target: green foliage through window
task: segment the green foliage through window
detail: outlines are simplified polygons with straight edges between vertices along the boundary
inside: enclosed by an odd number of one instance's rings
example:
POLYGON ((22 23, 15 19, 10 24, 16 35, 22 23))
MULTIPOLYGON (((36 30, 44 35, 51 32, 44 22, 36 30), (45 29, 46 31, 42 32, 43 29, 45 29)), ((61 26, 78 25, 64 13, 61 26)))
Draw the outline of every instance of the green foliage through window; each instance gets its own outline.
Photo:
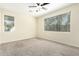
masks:
POLYGON ((14 17, 12 16, 4 15, 4 28, 5 30, 3 31, 11 31, 11 30, 14 26, 14 17))
POLYGON ((43 21, 45 22, 44 25, 45 25, 44 28, 45 31, 59 31, 66 32, 70 32, 70 13, 71 12, 59 15, 53 17, 47 18, 43 21))

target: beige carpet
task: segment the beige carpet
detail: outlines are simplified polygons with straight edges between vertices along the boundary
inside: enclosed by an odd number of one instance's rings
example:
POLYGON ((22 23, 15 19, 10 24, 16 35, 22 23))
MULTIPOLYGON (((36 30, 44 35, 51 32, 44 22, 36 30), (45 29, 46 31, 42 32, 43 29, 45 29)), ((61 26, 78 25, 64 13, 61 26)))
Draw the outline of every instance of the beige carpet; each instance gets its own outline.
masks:
POLYGON ((34 39, 30 39, 28 40, 24 40, 13 42, 8 43, 4 44, 1 44, 0 47, 0 56, 79 56, 79 49, 67 46, 52 42, 44 40, 34 39))

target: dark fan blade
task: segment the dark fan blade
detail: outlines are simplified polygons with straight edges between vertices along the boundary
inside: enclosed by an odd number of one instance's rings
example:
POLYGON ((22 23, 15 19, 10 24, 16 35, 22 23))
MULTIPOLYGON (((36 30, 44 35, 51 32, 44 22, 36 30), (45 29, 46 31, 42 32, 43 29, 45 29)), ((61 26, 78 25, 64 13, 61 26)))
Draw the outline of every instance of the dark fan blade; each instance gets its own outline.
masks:
POLYGON ((39 3, 35 3, 39 6, 41 4, 39 3))
POLYGON ((41 4, 41 6, 43 6, 48 4, 50 3, 45 3, 41 4))
POLYGON ((47 10, 45 7, 42 7, 42 9, 47 10))

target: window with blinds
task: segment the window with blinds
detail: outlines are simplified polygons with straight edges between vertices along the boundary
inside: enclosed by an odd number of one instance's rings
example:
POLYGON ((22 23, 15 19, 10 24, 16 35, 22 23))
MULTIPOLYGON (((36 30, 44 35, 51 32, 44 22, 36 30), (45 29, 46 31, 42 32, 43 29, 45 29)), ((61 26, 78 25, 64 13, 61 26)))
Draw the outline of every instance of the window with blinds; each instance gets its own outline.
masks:
POLYGON ((53 17, 47 18, 44 20, 44 30, 47 31, 55 31, 66 32, 70 32, 70 12, 67 13, 59 15, 53 17))

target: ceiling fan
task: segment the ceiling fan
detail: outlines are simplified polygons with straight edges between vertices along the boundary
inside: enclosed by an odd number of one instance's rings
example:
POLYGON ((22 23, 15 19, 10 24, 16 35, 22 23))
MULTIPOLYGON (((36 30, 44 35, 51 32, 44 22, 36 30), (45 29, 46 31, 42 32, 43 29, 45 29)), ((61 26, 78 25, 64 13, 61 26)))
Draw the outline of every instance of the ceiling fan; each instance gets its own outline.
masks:
POLYGON ((27 6, 30 8, 39 8, 35 11, 37 12, 41 9, 46 10, 46 7, 43 6, 45 6, 49 4, 50 3, 34 3, 34 4, 27 6))

